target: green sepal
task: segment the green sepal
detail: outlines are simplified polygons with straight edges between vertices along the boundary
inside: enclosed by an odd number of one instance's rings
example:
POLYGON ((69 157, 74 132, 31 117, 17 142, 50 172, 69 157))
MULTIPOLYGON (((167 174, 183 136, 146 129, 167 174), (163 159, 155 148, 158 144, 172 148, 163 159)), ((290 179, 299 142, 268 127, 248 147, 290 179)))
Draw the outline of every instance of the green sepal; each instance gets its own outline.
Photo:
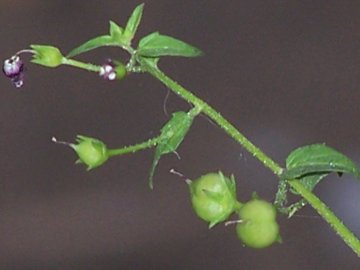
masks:
POLYGON ((193 181, 189 179, 188 178, 186 182, 189 188, 190 194, 193 195, 194 195, 195 191, 193 184, 193 181))
POLYGON ((161 35, 157 31, 146 36, 140 40, 137 52, 140 56, 149 57, 171 56, 194 57, 199 56, 203 54, 201 50, 180 40, 166 35, 161 35))
POLYGON ((278 244, 282 244, 283 242, 282 236, 281 235, 279 231, 279 235, 278 233, 276 241, 278 244))
POLYGON ((218 192, 216 192, 206 189, 202 189, 202 192, 204 192, 206 196, 210 198, 210 199, 217 200, 221 200, 223 198, 223 194, 218 192))
POLYGON ((339 174, 347 173, 359 178, 360 174, 359 169, 353 161, 339 152, 323 144, 315 144, 298 148, 292 152, 290 154, 286 160, 286 169, 280 177, 285 180, 298 179, 305 185, 307 189, 311 190, 327 175, 332 172, 335 172, 339 174))
POLYGON ((241 209, 242 203, 238 202, 236 198, 236 193, 235 180, 233 175, 230 177, 225 177, 221 171, 218 172, 205 174, 193 181, 187 181, 190 191, 192 206, 197 216, 209 223, 209 228, 211 228, 217 224, 227 219, 232 213, 237 212, 241 209))
MULTIPOLYGON (((231 192, 235 199, 236 197, 236 184, 234 175, 232 174, 229 179, 230 180, 225 180, 227 179, 223 176, 226 183, 228 187, 230 192, 231 192)), ((220 172, 218 173, 223 175, 222 172, 220 172)))
POLYGON ((172 114, 172 118, 164 125, 160 132, 160 139, 156 147, 155 152, 153 163, 150 171, 149 178, 149 185, 152 190, 153 187, 153 178, 156 167, 162 155, 170 153, 176 153, 176 151, 179 146, 184 139, 190 128, 193 122, 195 116, 199 113, 197 108, 195 108, 186 113, 181 111, 172 114))
POLYGON ((31 62, 37 64, 48 67, 53 67, 53 68, 57 67, 63 63, 64 56, 62 54, 58 48, 53 46, 47 45, 43 45, 33 44, 29 46, 31 47, 31 48, 34 52, 31 62))
POLYGON ((129 18, 124 31, 123 34, 123 40, 125 44, 130 45, 132 40, 133 39, 135 35, 141 20, 144 6, 144 3, 138 5, 133 11, 130 17, 129 18))
POLYGON ((108 150, 105 144, 101 141, 95 138, 81 135, 77 135, 76 144, 69 144, 74 150, 77 154, 79 158, 75 163, 78 164, 83 164, 87 166, 88 171, 95 168, 100 166, 107 161, 109 157, 108 150))
POLYGON ((251 200, 260 200, 261 199, 257 193, 258 192, 253 191, 255 192, 252 192, 251 196, 251 200))
POLYGON ((218 219, 218 220, 211 221, 209 224, 208 228, 211 229, 216 225, 223 221, 222 219, 218 219))

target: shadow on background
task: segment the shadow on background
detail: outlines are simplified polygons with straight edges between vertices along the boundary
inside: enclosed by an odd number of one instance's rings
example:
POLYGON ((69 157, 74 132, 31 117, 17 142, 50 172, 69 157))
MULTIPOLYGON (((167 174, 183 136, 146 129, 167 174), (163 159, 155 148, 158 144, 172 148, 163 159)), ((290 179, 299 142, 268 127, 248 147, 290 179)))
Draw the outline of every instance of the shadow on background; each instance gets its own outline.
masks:
MULTIPOLYGON (((171 93, 166 103, 167 88, 147 75, 133 75, 123 82, 111 83, 101 80, 97 75, 66 67, 50 69, 28 64, 25 85, 22 89, 15 89, 5 77, 0 78, 1 91, 0 122, 1 183, 0 190, 0 269, 227 269, 355 269, 360 266, 359 260, 321 218, 308 208, 292 219, 280 219, 284 243, 264 250, 253 250, 243 247, 235 236, 234 228, 219 226, 209 231, 206 224, 197 219, 190 208, 187 186, 168 171, 173 167, 193 179, 206 172, 221 170, 228 174, 234 173, 237 179, 239 200, 247 200, 255 189, 262 198, 273 200, 277 179, 233 141, 204 117, 200 117, 179 150, 182 160, 170 155, 161 160, 155 176, 155 191, 148 190, 147 178, 153 154, 152 150, 111 160, 100 168, 87 173, 82 166, 74 166, 75 156, 71 150, 51 143, 52 135, 71 142, 79 134, 98 137, 112 147, 136 143, 154 136, 168 118, 163 107, 170 113, 180 109, 188 109, 188 105, 171 93)), ((147 1, 139 36, 156 30, 182 39, 204 50, 206 56, 196 59, 163 59, 160 65, 168 74, 218 109, 248 137, 281 163, 292 149, 305 144, 324 142, 360 162, 360 129, 357 122, 360 114, 360 45, 360 4, 355 1, 166 1, 147 1)), ((5 59, 30 44, 53 44, 66 52, 88 39, 107 32, 109 19, 124 24, 131 11, 140 2, 134 1, 29 1, 2 1, 0 5, 1 58, 5 59)), ((359 185, 353 178, 332 176, 317 188, 317 193, 356 234, 360 236, 359 185)), ((115 48, 105 48, 81 56, 81 60, 99 63, 110 57, 126 59, 126 55, 115 48)))

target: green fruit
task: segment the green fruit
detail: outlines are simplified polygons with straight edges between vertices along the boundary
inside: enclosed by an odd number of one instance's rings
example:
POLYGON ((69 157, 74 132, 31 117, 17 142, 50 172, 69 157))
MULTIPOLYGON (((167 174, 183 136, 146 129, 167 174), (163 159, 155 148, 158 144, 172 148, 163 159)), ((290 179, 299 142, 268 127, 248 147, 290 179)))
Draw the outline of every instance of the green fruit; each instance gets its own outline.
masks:
POLYGON ((78 135, 77 138, 77 144, 73 144, 71 145, 78 155, 80 163, 87 165, 89 170, 97 167, 101 165, 106 162, 109 157, 107 148, 105 144, 101 141, 97 139, 89 137, 78 135))
POLYGON ((270 203, 264 200, 256 199, 254 199, 250 201, 243 205, 239 212, 239 214, 242 220, 251 220, 254 222, 259 222, 274 221, 276 218, 276 210, 274 206, 270 203))
POLYGON ((197 180, 188 182, 191 193, 191 200, 193 208, 198 217, 209 223, 209 228, 210 228, 225 220, 235 211, 237 206, 235 181, 233 177, 227 178, 220 172, 218 173, 209 173, 202 176, 197 180))
POLYGON ((271 245, 278 240, 279 234, 279 227, 276 221, 258 222, 254 222, 248 221, 243 223, 239 223, 236 228, 237 235, 239 238, 246 246, 254 248, 263 248, 267 247, 271 245))
POLYGON ((279 240, 279 228, 278 224, 276 220, 276 210, 272 204, 263 200, 258 199, 254 199, 246 203, 245 203, 239 211, 240 223, 236 227, 237 235, 242 242, 246 245, 253 248, 264 248, 269 246, 273 244, 274 242, 279 240))

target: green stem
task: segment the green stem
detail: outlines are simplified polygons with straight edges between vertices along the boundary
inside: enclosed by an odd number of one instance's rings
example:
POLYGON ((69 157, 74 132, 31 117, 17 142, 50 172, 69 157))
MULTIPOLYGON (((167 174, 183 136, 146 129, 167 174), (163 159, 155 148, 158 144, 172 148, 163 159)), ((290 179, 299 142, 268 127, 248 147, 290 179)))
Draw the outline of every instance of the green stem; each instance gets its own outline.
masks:
MULTIPOLYGON (((162 134, 158 136, 150 139, 144 142, 133 145, 127 146, 121 148, 113 149, 109 149, 108 152, 109 157, 111 157, 125 154, 130 153, 134 153, 138 151, 153 147, 157 145, 162 139, 162 134)), ((201 112, 201 108, 200 108, 196 106, 189 111, 188 114, 190 117, 194 117, 197 115, 201 112)))
MULTIPOLYGON (((200 111, 209 117, 229 135, 245 148, 249 152, 267 167, 275 174, 279 176, 284 171, 281 167, 250 141, 219 113, 209 105, 163 73, 157 66, 141 58, 138 61, 144 69, 164 84, 183 99, 193 104, 196 108, 194 111, 196 114, 200 111)), ((310 191, 304 187, 302 183, 297 180, 288 181, 289 185, 301 195, 330 225, 349 247, 360 257, 360 241, 334 214, 323 202, 310 191)), ((109 156, 124 155, 122 154, 132 153, 155 146, 160 141, 160 136, 142 143, 117 149, 112 149, 108 151, 109 156)), ((100 72, 100 66, 64 58, 63 64, 83 69, 94 72, 100 72)))
MULTIPOLYGON (((210 118, 216 123, 230 136, 234 139, 275 174, 279 176, 282 174, 283 170, 279 165, 253 144, 228 121, 219 113, 209 105, 163 73, 156 65, 153 61, 149 61, 143 58, 137 59, 140 64, 146 71, 159 80, 179 96, 188 102, 191 103, 197 107, 201 108, 202 112, 210 118)), ((334 214, 323 202, 310 191, 305 188, 302 183, 296 180, 289 181, 289 185, 302 196, 306 199, 311 206, 325 219, 349 247, 360 257, 360 244, 359 240, 334 214)))
POLYGON ((68 59, 64 57, 62 60, 62 64, 71 66, 82 69, 89 71, 98 73, 99 72, 101 67, 93 64, 88 63, 84 63, 73 59, 68 59))
POLYGON ((205 102, 187 90, 167 76, 155 66, 151 66, 148 62, 140 60, 141 65, 145 67, 145 70, 158 79, 177 94, 185 100, 197 107, 201 108, 202 112, 203 113, 208 116, 223 129, 234 139, 239 143, 249 152, 260 161, 267 167, 277 175, 279 175, 282 173, 283 169, 275 162, 262 151, 251 142, 241 133, 228 121, 219 113, 209 105, 205 102))
POLYGON ((129 153, 134 153, 138 151, 143 150, 147 148, 150 148, 154 146, 159 142, 160 138, 160 136, 157 137, 153 138, 152 138, 142 143, 137 144, 123 147, 118 149, 112 149, 108 150, 108 153, 109 157, 118 156, 116 155, 121 155, 129 153))
POLYGON ((352 250, 360 257, 360 241, 342 222, 321 200, 310 191, 304 187, 304 186, 300 181, 296 180, 288 181, 289 185, 297 191, 302 197, 306 199, 308 203, 312 205, 312 206, 319 214, 321 216, 326 220, 335 231, 352 250))

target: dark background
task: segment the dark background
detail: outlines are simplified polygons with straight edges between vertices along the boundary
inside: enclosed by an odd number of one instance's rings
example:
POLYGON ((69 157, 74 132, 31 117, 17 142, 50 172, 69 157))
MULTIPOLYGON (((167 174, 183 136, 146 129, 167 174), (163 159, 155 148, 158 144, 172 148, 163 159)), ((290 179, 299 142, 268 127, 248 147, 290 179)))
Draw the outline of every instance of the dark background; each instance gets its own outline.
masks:
MULTIPOLYGON (((97 169, 87 173, 83 166, 74 166, 75 155, 70 149, 51 143, 51 136, 71 142, 78 133, 103 139, 110 147, 132 144, 155 136, 173 111, 190 108, 172 93, 165 103, 167 89, 148 75, 135 75, 120 83, 106 82, 94 74, 68 67, 49 69, 28 63, 24 88, 15 89, 3 75, 0 79, 0 180, 0 269, 87 269, 293 269, 359 269, 360 260, 309 206, 292 219, 280 218, 283 243, 263 250, 244 248, 234 233, 235 228, 220 225, 209 231, 206 224, 195 217, 191 209, 187 187, 179 178, 169 173, 169 169, 175 168, 191 178, 196 178, 205 172, 221 170, 227 174, 234 173, 237 179, 239 199, 245 201, 255 189, 261 197, 272 201, 278 180, 223 132, 204 117, 199 117, 179 150, 181 161, 173 154, 162 159, 155 176, 155 191, 148 190, 147 178, 153 155, 152 150, 113 159, 97 169)), ((212 1, 158 1, 146 1, 144 16, 137 37, 155 30, 180 38, 203 49, 206 56, 195 59, 166 58, 159 65, 171 76, 215 107, 247 136, 281 164, 291 150, 302 145, 323 142, 348 155, 356 162, 360 162, 360 131, 359 124, 360 106, 360 1, 212 1)), ((53 44, 66 52, 90 38, 107 32, 110 18, 123 26, 138 1, 45 1, 35 0, 17 1, 3 0, 0 4, 0 53, 3 60, 30 44, 53 44)), ((360 236, 360 184, 352 178, 331 176, 316 188, 316 192, 334 211, 354 233, 360 236)), ((79 57, 85 61, 100 63, 109 57, 126 59, 126 54, 114 48, 103 48, 79 57)))

